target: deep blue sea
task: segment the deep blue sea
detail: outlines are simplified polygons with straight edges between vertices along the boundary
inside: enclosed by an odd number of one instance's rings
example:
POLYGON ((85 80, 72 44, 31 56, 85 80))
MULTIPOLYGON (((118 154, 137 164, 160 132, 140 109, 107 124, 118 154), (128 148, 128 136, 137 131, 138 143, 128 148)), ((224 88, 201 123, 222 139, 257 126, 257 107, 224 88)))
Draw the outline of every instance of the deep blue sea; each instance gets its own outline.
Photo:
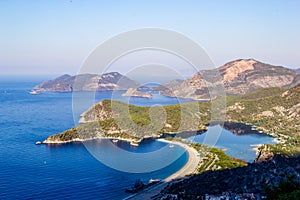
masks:
MULTIPOLYGON (((40 81, 16 81, 0 80, 0 199, 111 199, 122 199, 128 196, 123 190, 132 186, 137 179, 147 182, 151 178, 165 178, 177 171, 188 161, 188 155, 182 148, 175 146, 172 151, 178 152, 169 156, 175 156, 176 160, 172 164, 154 172, 146 173, 127 173, 116 170, 105 165, 90 154, 82 143, 77 143, 51 146, 43 145, 35 145, 35 141, 42 141, 52 134, 59 133, 74 126, 79 116, 80 112, 85 110, 91 105, 83 104, 74 115, 72 107, 72 93, 64 93, 46 92, 39 95, 31 95, 27 93, 40 81)), ((253 144, 263 143, 271 141, 270 137, 264 138, 248 135, 251 139, 234 135, 226 131, 216 146, 227 149, 229 155, 237 155, 242 150, 253 144), (237 148, 233 143, 240 143, 242 140, 244 144, 237 148)), ((125 142, 119 142, 115 145, 126 151, 138 154, 158 151, 170 151, 169 147, 165 148, 167 144, 155 141, 142 143, 139 147, 133 147, 125 142)), ((175 98, 165 97, 154 93, 154 98, 147 100, 140 98, 131 98, 129 102, 136 105, 164 105, 173 104, 178 102, 175 98)), ((106 141, 93 141, 89 144, 95 146, 99 152, 112 152, 111 157, 124 165, 128 165, 119 154, 115 153, 114 148, 99 144, 108 142, 106 141)), ((96 93, 96 101, 110 98, 111 92, 96 93)), ((144 162, 145 166, 158 163, 150 163, 165 159, 161 157, 154 157, 148 162, 144 162)), ((128 97, 121 97, 122 92, 116 93, 120 100, 128 102, 128 97)), ((85 92, 76 96, 84 102, 86 98, 85 92)), ((239 157, 249 160, 249 150, 239 157)), ((201 140, 201 136, 197 136, 196 141, 201 140)), ((254 151, 250 151, 253 157, 254 151)))

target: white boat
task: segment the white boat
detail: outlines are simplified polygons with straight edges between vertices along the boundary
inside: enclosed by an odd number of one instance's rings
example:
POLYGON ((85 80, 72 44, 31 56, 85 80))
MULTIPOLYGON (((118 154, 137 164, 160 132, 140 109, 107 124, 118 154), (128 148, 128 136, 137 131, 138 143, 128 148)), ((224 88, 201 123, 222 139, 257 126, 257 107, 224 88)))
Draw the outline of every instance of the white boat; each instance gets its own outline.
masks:
POLYGON ((139 143, 134 141, 132 141, 131 140, 130 145, 135 146, 139 146, 139 143))
POLYGON ((170 144, 169 147, 172 148, 175 146, 172 144, 170 144))
POLYGON ((113 139, 112 142, 114 143, 116 143, 120 140, 116 139, 113 139))
POLYGON ((41 91, 39 90, 32 90, 28 93, 34 95, 41 94, 41 91))
POLYGON ((161 179, 153 179, 151 178, 148 183, 150 184, 157 183, 161 181, 161 179))

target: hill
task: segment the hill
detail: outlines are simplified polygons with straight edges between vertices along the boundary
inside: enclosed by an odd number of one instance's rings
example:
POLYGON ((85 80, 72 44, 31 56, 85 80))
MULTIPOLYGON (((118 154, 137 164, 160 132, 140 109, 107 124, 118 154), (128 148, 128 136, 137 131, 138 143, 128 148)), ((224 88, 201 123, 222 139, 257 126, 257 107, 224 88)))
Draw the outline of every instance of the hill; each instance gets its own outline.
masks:
POLYGON ((94 91, 121 90, 125 90, 129 88, 134 87, 132 88, 138 87, 138 83, 124 76, 117 72, 110 72, 112 73, 101 74, 103 75, 89 74, 82 74, 71 76, 66 74, 54 79, 43 82, 34 87, 36 88, 45 91, 67 92, 76 91, 94 91))
MULTIPOLYGON (((207 126, 210 122, 210 118, 211 102, 194 102, 165 106, 143 107, 131 105, 116 101, 104 100, 93 106, 81 115, 80 122, 83 125, 57 135, 48 138, 45 142, 66 141, 70 141, 78 139, 90 139, 96 137, 123 137, 136 139, 140 139, 146 137, 159 137, 164 133, 171 133, 178 134, 185 131, 196 131, 200 133, 206 130, 207 126)), ((264 89, 243 95, 227 97, 227 103, 226 122, 250 124, 256 129, 267 133, 290 146, 296 146, 300 141, 300 84, 291 89, 271 88, 264 89)))

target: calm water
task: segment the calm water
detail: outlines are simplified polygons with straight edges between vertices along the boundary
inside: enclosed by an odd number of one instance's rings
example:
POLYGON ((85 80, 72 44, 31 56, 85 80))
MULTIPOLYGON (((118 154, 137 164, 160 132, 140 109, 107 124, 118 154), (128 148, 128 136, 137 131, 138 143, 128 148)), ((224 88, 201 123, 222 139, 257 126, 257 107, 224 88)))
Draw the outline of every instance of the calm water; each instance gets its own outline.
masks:
MULTIPOLYGON (((81 143, 51 146, 43 145, 35 145, 35 141, 42 141, 52 134, 61 132, 74 126, 72 103, 72 94, 48 92, 40 95, 31 95, 27 93, 37 82, 2 82, 0 84, 0 191, 0 199, 121 199, 128 196, 124 190, 132 185, 139 178, 146 182, 151 178, 165 178, 177 171, 186 163, 188 156, 181 147, 176 146, 170 150, 165 143, 154 141, 145 142, 137 148, 131 146, 125 142, 118 142, 118 147, 131 153, 147 153, 165 149, 165 155, 170 151, 174 151, 176 155, 182 155, 172 164, 162 169, 150 173, 136 174, 121 172, 106 166, 93 157, 81 143)), ((223 131, 216 146, 226 148, 229 155, 239 157, 245 160, 255 157, 255 152, 250 150, 250 145, 267 142, 272 138, 253 135, 237 136, 227 131, 223 131)), ((178 103, 176 99, 155 94, 153 99, 146 100, 141 98, 135 98, 121 97, 122 92, 118 92, 114 94, 120 100, 137 105, 164 105, 178 103)), ((92 141, 91 145, 101 152, 112 152, 110 156, 126 165, 119 154, 114 152, 114 147, 108 147, 104 145, 99 145, 99 141, 92 141)), ((81 113, 94 103, 86 101, 90 103, 80 105, 76 110, 74 118, 76 123, 81 113)), ((111 92, 96 93, 96 101, 110 98, 111 92)), ((144 162, 145 166, 154 164, 164 159, 158 155, 149 162, 144 162)), ((88 93, 79 93, 76 97, 85 102, 88 93)), ((196 141, 200 142, 205 135, 197 136, 196 141)), ((104 139, 101 143, 108 143, 104 139)))
MULTIPOLYGON (((25 82, 21 83, 8 82, 2 83, 0 85, 0 190, 0 199, 121 199, 129 195, 123 191, 127 188, 133 185, 137 178, 147 181, 151 178, 165 178, 178 170, 186 163, 188 156, 181 147, 175 146, 174 151, 182 151, 182 156, 171 165, 160 170, 149 173, 139 174, 125 173, 110 168, 100 162, 91 155, 82 144, 78 143, 54 146, 40 145, 35 145, 35 141, 41 141, 45 139, 50 135, 57 133, 70 128, 74 125, 72 109, 72 95, 69 93, 44 93, 40 95, 31 95, 27 93, 36 83, 25 82)), ((165 146, 167 144, 154 141, 140 145, 138 148, 132 147, 127 143, 119 142, 118 146, 124 150, 139 153, 155 151, 165 146)), ((168 104, 177 102, 172 98, 164 97, 155 98, 154 103, 158 102, 168 104)), ((97 94, 97 99, 109 98, 109 93, 97 94)), ((121 160, 116 153, 111 155, 117 160, 121 160)), ((137 98, 135 103, 142 105, 141 99, 137 98)), ((101 151, 102 146, 97 145, 98 150, 101 151)), ((83 93, 82 97, 84 102, 85 95, 83 93)), ((89 105, 85 105, 80 109, 87 109, 83 107, 89 105)))
POLYGON ((193 137, 189 138, 189 140, 200 143, 208 144, 215 147, 225 150, 226 154, 233 157, 241 159, 247 162, 253 162, 256 157, 256 152, 252 149, 258 144, 274 144, 273 138, 265 134, 250 134, 240 135, 234 134, 227 130, 223 129, 219 126, 213 126, 208 128, 208 131, 200 135, 193 137), (207 137, 208 133, 211 136, 208 138, 217 138, 214 140, 208 139, 207 137))

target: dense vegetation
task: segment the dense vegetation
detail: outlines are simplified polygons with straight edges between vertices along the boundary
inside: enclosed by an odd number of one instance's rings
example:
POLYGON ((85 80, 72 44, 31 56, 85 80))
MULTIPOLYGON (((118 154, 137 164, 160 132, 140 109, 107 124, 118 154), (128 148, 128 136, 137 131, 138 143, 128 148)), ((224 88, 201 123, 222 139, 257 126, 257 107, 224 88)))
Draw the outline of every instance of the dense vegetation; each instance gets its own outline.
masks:
POLYGON ((268 145, 268 150, 274 154, 284 154, 290 156, 294 156, 299 155, 300 150, 299 146, 300 142, 300 84, 295 87, 290 89, 274 88, 269 88, 235 97, 229 97, 227 103, 228 103, 227 112, 227 120, 230 121, 248 123, 254 125, 257 130, 263 131, 278 138, 281 143, 276 145, 268 145))
POLYGON ((160 107, 161 106, 145 107, 130 105, 116 101, 104 100, 88 110, 84 115, 86 121, 91 121, 74 128, 63 132, 63 133, 51 136, 48 138, 49 140, 64 141, 68 141, 76 138, 85 139, 93 138, 99 136, 114 137, 139 138, 148 137, 146 136, 156 137, 164 133, 177 133, 177 132, 193 130, 193 131, 206 129, 206 126, 209 122, 209 103, 207 102, 197 103, 199 102, 172 105, 160 107))
MULTIPOLYGON (((85 117, 89 120, 98 122, 90 122, 64 132, 60 135, 56 135, 49 138, 59 140, 72 140, 72 138, 87 138, 96 137, 100 135, 128 136, 140 138, 147 136, 158 136, 164 132, 173 133, 192 130, 205 130, 210 121, 211 115, 211 102, 196 102, 171 105, 160 107, 161 106, 146 107, 136 106, 116 101, 105 100, 94 106, 85 113, 85 117)), ((300 106, 300 85, 289 90, 277 88, 269 88, 239 96, 231 96, 227 97, 227 105, 226 120, 233 122, 240 122, 254 125, 257 129, 268 133, 284 141, 286 145, 290 146, 297 147, 300 141, 300 122, 299 118, 300 106)))

